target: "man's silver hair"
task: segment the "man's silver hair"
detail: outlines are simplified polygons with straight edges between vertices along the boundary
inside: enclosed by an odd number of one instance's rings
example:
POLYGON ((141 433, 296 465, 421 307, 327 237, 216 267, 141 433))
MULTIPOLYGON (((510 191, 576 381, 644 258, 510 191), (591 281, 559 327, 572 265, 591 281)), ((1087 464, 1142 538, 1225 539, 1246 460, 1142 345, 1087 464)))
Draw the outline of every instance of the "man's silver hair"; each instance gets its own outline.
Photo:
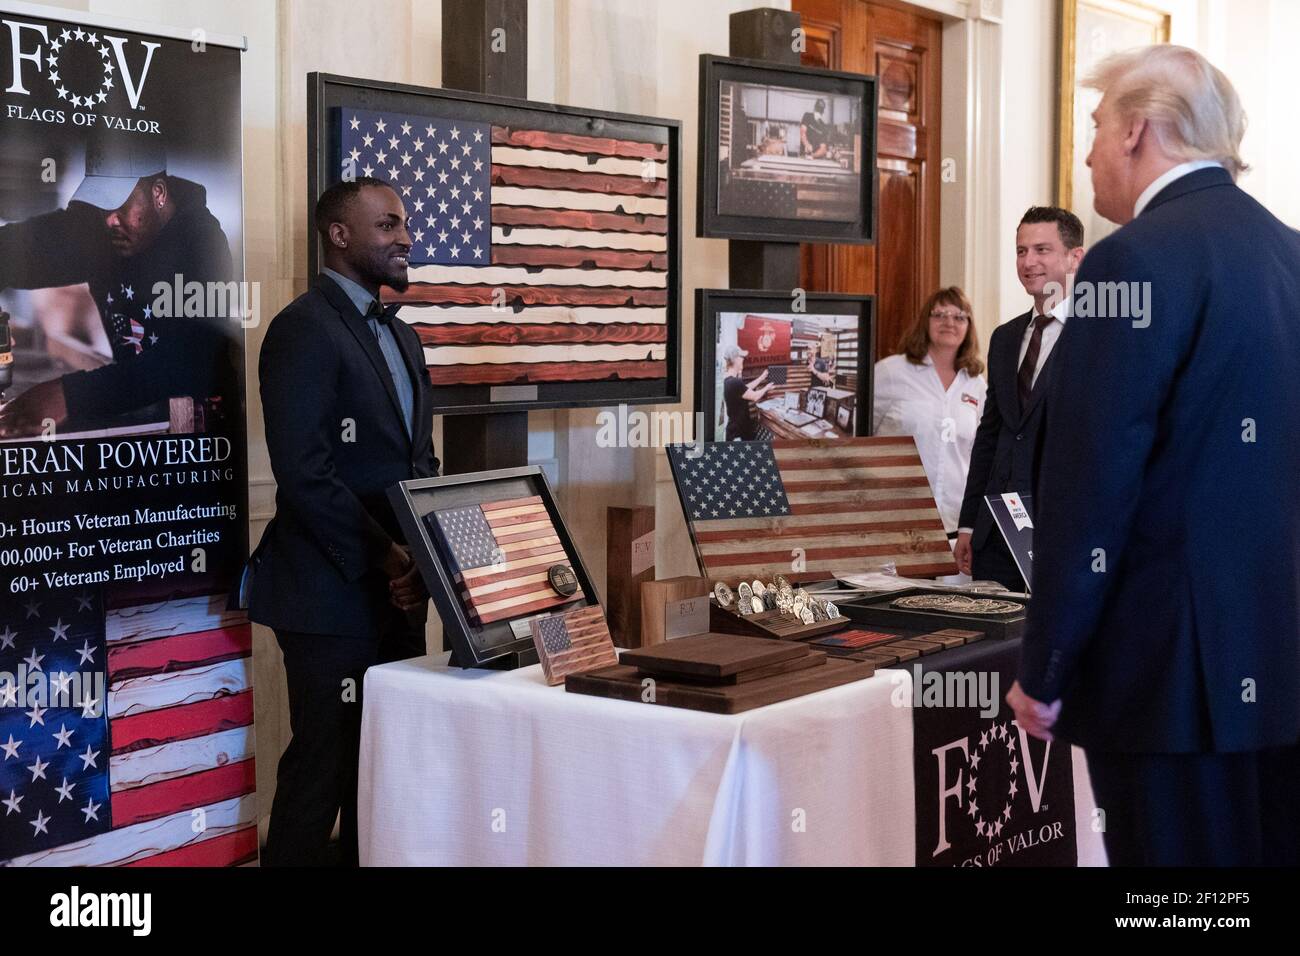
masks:
POLYGON ((1084 86, 1101 91, 1124 117, 1145 116, 1166 153, 1182 161, 1209 160, 1220 162, 1235 179, 1248 168, 1238 151, 1246 128, 1246 118, 1238 95, 1228 78, 1201 54, 1186 47, 1164 44, 1128 49, 1105 58, 1084 81, 1084 86))

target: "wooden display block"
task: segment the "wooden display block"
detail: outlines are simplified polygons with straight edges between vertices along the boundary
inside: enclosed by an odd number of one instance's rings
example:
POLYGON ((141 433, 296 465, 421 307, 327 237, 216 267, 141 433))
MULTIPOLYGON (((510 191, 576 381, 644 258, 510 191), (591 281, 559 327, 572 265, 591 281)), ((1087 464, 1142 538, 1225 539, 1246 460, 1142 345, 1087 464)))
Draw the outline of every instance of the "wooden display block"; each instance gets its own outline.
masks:
POLYGON ((821 665, 733 685, 707 686, 665 679, 654 679, 653 692, 647 696, 646 678, 637 668, 623 664, 571 676, 566 677, 566 691, 629 701, 675 707, 720 714, 736 714, 769 704, 791 699, 872 676, 875 668, 869 663, 844 659, 826 659, 821 665))
POLYGON ((812 653, 812 649, 800 644, 776 644, 771 641, 727 634, 710 633, 673 641, 651 649, 626 652, 621 658, 621 663, 636 667, 650 676, 690 676, 718 679, 789 660, 805 657, 812 653))
POLYGON ((607 555, 606 606, 611 636, 616 646, 630 648, 641 647, 641 584, 655 580, 655 513, 653 507, 611 507, 607 509, 606 543, 607 555))
POLYGON ((775 609, 744 615, 719 607, 715 602, 710 609, 710 629, 715 632, 793 641, 800 641, 837 631, 851 625, 847 617, 840 616, 826 621, 806 624, 794 616, 775 609))
POLYGON ((685 576, 641 583, 641 626, 638 646, 644 647, 660 644, 665 641, 707 632, 711 629, 708 611, 710 588, 706 579, 696 576, 685 576))

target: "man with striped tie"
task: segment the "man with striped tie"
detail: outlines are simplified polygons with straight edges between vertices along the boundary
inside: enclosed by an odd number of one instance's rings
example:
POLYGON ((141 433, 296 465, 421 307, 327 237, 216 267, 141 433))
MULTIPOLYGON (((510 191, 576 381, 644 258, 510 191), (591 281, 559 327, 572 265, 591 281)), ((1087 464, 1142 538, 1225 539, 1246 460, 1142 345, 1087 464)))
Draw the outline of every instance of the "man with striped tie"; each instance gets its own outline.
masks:
POLYGON ((972 450, 954 555, 960 571, 979 580, 994 580, 1017 592, 1026 589, 1020 571, 997 529, 983 497, 1008 493, 1032 495, 1044 419, 1044 397, 1051 375, 1050 357, 1067 317, 1066 290, 1084 255, 1083 225, 1075 214, 1055 206, 1034 206, 1023 215, 1016 234, 1017 274, 1026 292, 1034 299, 1032 309, 994 330, 989 347, 989 380, 985 407, 972 450))
POLYGON ((337 816, 344 865, 357 863, 356 798, 362 679, 367 666, 425 653, 423 625, 428 599, 385 492, 399 481, 435 475, 430 388, 417 335, 378 301, 380 287, 406 290, 410 239, 404 205, 393 189, 377 179, 361 178, 327 188, 316 204, 316 224, 323 250, 323 276, 271 322, 260 356, 259 371, 268 450, 277 484, 276 514, 252 560, 250 618, 273 628, 284 655, 293 738, 280 761, 264 865, 318 865, 326 861, 328 842, 337 816))

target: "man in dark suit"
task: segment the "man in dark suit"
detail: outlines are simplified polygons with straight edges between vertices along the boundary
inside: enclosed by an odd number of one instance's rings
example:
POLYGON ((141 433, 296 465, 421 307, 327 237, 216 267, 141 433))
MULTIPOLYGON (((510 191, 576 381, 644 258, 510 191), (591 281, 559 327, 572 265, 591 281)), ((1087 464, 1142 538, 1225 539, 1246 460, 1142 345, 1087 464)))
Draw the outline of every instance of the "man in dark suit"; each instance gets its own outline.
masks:
POLYGON ((1016 234, 1017 272, 1022 285, 1033 300, 1033 309, 998 327, 990 340, 987 399, 973 447, 954 554, 959 570, 979 580, 994 580, 1017 592, 1026 587, 1008 547, 997 530, 984 496, 1011 493, 1033 496, 1037 456, 1042 440, 1044 417, 1043 399, 1052 376, 1054 347, 1067 319, 1066 290, 1083 256, 1083 225, 1073 213, 1056 207, 1033 207, 1026 211, 1016 234))
POLYGON ((1115 865, 1297 863, 1300 784, 1300 510, 1291 503, 1300 456, 1300 431, 1292 420, 1300 401, 1300 237, 1235 185, 1245 115, 1228 79, 1193 50, 1161 45, 1127 52, 1103 62, 1088 84, 1102 91, 1090 164, 1098 213, 1123 226, 1090 250, 1079 272, 1050 395, 1036 516, 1034 589, 1017 682, 1007 697, 1026 731, 1084 747, 1110 860, 1115 865))
POLYGON ((316 205, 316 223, 323 249, 323 276, 271 322, 261 351, 259 373, 268 448, 277 486, 277 510, 254 557, 249 616, 275 630, 287 674, 292 739, 280 762, 264 865, 318 865, 324 861, 335 818, 339 817, 343 864, 357 863, 356 800, 362 676, 370 665, 423 654, 427 597, 385 492, 399 481, 434 476, 438 467, 431 441, 432 407, 420 343, 414 331, 378 303, 379 288, 407 289, 410 240, 403 203, 389 185, 365 177, 329 188, 316 205))

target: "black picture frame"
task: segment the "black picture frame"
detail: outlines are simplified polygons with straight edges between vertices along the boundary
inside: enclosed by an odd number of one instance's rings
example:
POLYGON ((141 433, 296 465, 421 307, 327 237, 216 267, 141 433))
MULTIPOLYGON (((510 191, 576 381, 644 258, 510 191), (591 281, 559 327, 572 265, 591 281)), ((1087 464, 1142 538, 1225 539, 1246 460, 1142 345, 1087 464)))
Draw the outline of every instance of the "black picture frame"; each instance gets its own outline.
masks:
POLYGON ((875 76, 808 67, 785 66, 757 60, 702 54, 700 58, 697 217, 698 237, 777 242, 822 242, 852 244, 872 244, 877 236, 879 181, 876 165, 877 137, 877 80, 875 76), (861 138, 859 188, 860 214, 852 221, 725 214, 719 210, 720 175, 720 83, 724 81, 744 82, 839 95, 850 95, 858 99, 861 138))
MULTIPOLYGON (((340 108, 397 111, 504 125, 522 125, 543 131, 641 140, 668 146, 665 267, 667 272, 665 370, 664 378, 482 383, 434 383, 434 414, 450 415, 635 404, 670 404, 681 400, 681 120, 585 109, 462 91, 391 83, 325 73, 308 73, 307 127, 308 131, 308 275, 314 278, 320 271, 321 250, 312 219, 316 200, 325 187, 341 178, 341 137, 338 120, 340 108)), ((519 311, 519 302, 510 300, 510 307, 519 311)))
POLYGON ((539 661, 527 622, 534 618, 601 604, 598 594, 558 508, 552 491, 541 466, 531 466, 404 481, 390 488, 388 494, 402 531, 443 624, 445 641, 453 648, 453 660, 459 667, 524 666, 539 661), (541 497, 552 524, 579 583, 583 597, 549 610, 527 612, 516 617, 479 625, 470 619, 449 565, 423 519, 432 511, 534 495, 541 497))
POLYGON ((853 437, 868 437, 873 424, 874 374, 877 319, 875 297, 871 295, 812 292, 801 293, 802 311, 795 312, 795 294, 786 291, 698 289, 695 300, 695 321, 697 360, 695 383, 695 412, 703 417, 703 441, 715 441, 714 426, 719 413, 720 395, 716 392, 717 342, 720 316, 724 313, 741 312, 764 313, 795 317, 803 316, 856 314, 858 318, 857 386, 855 390, 856 416, 853 437))

